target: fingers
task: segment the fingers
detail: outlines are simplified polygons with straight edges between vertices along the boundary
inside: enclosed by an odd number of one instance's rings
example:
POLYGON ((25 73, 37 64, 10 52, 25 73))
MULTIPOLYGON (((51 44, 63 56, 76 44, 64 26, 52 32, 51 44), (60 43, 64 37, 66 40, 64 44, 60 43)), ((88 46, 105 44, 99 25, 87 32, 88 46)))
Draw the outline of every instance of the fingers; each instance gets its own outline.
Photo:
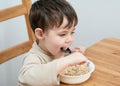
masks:
POLYGON ((78 52, 75 52, 73 53, 69 55, 68 55, 71 65, 80 64, 84 63, 88 60, 82 53, 78 52))
POLYGON ((74 52, 79 52, 83 54, 84 54, 84 53, 86 49, 84 47, 80 46, 81 47, 76 47, 71 51, 74 52))

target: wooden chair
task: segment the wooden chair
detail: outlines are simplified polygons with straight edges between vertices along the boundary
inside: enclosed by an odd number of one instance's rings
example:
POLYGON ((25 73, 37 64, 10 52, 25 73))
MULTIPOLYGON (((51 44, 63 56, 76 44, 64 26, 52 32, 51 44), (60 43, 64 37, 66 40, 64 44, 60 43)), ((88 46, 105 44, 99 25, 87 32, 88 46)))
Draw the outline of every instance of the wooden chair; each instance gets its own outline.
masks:
POLYGON ((23 15, 24 15, 24 16, 26 23, 27 29, 26 27, 28 34, 29 40, 24 42, 20 44, 18 44, 9 48, 6 49, 2 51, 0 51, 0 64, 7 61, 7 60, 11 60, 10 59, 26 52, 30 49, 34 39, 34 35, 30 26, 29 20, 28 18, 29 10, 31 6, 31 0, 22 0, 22 4, 19 4, 19 5, 4 9, 0 10, 0 22, 13 18, 23 15))

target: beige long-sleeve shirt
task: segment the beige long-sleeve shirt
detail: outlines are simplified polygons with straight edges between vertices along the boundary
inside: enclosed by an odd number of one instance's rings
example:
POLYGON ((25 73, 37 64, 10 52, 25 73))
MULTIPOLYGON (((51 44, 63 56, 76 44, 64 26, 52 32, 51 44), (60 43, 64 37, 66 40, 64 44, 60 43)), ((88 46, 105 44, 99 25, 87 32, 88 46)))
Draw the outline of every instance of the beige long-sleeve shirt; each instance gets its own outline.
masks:
POLYGON ((25 57, 24 62, 23 60, 23 65, 20 71, 20 73, 18 79, 18 85, 21 86, 52 86, 59 85, 59 80, 58 76, 56 72, 57 68, 57 60, 54 60, 51 56, 47 55, 43 50, 41 50, 37 45, 35 41, 31 49, 25 57))

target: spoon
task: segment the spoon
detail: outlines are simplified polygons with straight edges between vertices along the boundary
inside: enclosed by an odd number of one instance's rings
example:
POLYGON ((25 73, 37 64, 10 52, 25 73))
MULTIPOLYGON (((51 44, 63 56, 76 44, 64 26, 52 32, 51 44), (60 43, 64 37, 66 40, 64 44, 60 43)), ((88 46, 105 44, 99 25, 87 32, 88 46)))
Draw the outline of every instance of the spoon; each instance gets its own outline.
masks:
POLYGON ((88 65, 86 66, 89 66, 90 62, 88 60, 86 64, 88 65))

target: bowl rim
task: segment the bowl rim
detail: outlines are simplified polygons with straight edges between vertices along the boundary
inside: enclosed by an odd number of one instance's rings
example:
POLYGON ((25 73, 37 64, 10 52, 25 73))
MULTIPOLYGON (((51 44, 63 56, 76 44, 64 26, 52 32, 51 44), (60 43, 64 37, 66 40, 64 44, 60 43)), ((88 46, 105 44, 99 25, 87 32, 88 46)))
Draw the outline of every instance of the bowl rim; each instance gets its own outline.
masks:
POLYGON ((93 62, 89 60, 85 63, 89 63, 90 67, 92 67, 92 69, 89 69, 91 70, 87 73, 82 75, 76 76, 75 75, 71 76, 62 74, 60 74, 60 76, 67 77, 80 77, 90 74, 95 70, 95 66, 93 62))

